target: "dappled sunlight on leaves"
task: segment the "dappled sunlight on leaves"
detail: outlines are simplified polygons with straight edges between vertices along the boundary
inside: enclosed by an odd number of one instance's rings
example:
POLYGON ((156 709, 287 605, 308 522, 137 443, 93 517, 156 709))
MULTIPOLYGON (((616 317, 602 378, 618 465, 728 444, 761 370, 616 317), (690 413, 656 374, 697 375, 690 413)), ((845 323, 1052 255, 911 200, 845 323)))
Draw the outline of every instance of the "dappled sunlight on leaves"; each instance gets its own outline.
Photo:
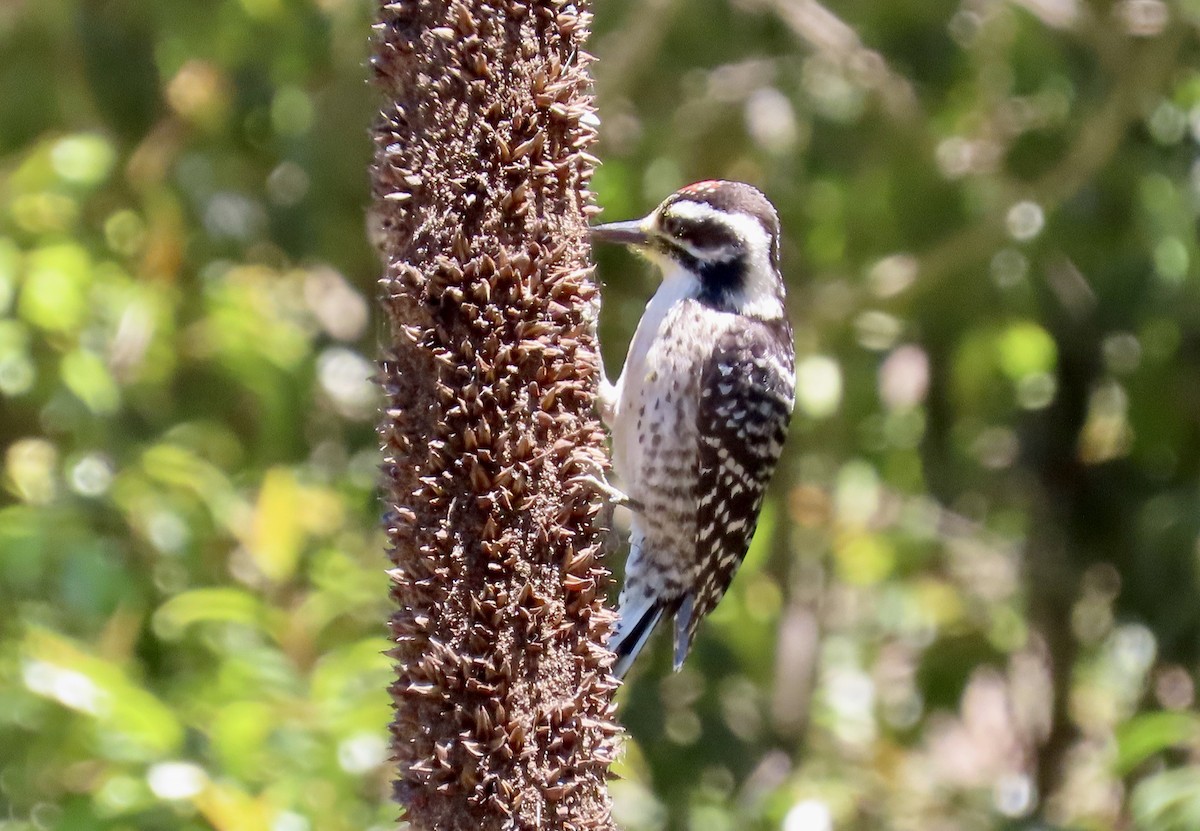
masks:
MULTIPOLYGON (((52 72, 53 102, 0 121, 6 156, 0 170, 0 361, 6 504, 0 507, 0 604, 12 612, 0 633, 0 791, 5 821, 32 826, 306 831, 386 827, 396 811, 386 806, 386 584, 370 464, 374 454, 373 332, 367 312, 377 265, 361 234, 370 96, 361 81, 368 10, 352 3, 306 8, 292 28, 246 37, 247 24, 279 26, 279 4, 221 2, 195 27, 190 7, 159 4, 92 10, 87 27, 23 3, 0 14, 0 48, 19 30, 89 57, 52 72), (115 63, 141 68, 119 101, 99 79, 115 63), (348 128, 335 146, 317 139, 315 129, 332 121, 348 128), (343 360, 336 373, 319 366, 334 342, 343 360)), ((4 63, 6 86, 42 72, 40 56, 25 50, 4 63)))

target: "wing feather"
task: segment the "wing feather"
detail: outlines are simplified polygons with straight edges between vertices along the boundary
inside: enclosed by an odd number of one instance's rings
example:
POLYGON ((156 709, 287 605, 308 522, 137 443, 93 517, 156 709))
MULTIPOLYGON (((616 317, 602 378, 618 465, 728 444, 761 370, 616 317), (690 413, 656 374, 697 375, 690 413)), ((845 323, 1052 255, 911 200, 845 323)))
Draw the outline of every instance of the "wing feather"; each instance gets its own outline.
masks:
POLYGON ((767 321, 748 319, 745 324, 731 329, 718 340, 702 374, 697 424, 699 441, 696 539, 697 575, 689 602, 682 603, 676 628, 676 663, 689 651, 699 621, 716 605, 727 589, 753 538, 765 491, 780 456, 793 409, 795 388, 794 357, 791 328, 786 319, 767 321))

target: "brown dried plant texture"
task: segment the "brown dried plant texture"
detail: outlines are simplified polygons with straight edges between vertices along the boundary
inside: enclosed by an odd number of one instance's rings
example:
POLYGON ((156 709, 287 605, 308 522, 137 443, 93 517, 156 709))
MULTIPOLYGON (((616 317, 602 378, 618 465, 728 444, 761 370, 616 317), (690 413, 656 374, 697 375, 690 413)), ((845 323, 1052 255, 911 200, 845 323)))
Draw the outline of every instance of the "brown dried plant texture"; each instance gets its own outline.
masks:
POLYGON ((386 100, 376 130, 374 231, 387 267, 381 286, 392 337, 382 368, 388 407, 381 425, 393 596, 399 608, 391 620, 395 662, 393 748, 398 767, 396 795, 415 829, 607 829, 612 827, 605 781, 615 744, 609 652, 600 645, 613 620, 602 604, 609 575, 601 565, 611 516, 594 491, 569 480, 607 466, 603 432, 594 412, 599 362, 593 337, 597 294, 590 267, 585 218, 595 211, 587 185, 596 160, 586 152, 595 138, 584 44, 590 15, 566 2, 407 1, 379 5, 372 66, 386 100))

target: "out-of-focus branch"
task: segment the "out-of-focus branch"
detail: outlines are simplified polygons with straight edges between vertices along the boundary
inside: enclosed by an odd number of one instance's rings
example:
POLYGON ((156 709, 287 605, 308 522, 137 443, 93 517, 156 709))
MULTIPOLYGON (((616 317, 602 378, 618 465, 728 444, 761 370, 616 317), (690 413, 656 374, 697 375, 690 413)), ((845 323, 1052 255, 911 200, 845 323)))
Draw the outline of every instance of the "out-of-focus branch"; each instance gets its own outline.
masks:
POLYGON ((625 93, 627 87, 637 75, 643 63, 654 54, 671 27, 671 17, 679 5, 678 0, 643 0, 629 6, 626 20, 614 31, 606 36, 602 50, 597 54, 605 54, 605 59, 597 74, 599 84, 605 95, 619 96, 625 93))
MULTIPOLYGON (((1116 79, 1113 91, 1099 108, 1084 120, 1070 149, 1060 162, 1036 181, 997 200, 998 204, 1007 207, 1023 199, 1033 200, 1047 215, 1075 195, 1084 184, 1110 163, 1125 139, 1129 126, 1143 116, 1148 98, 1161 94, 1176 64, 1176 56, 1185 38, 1184 26, 1180 24, 1154 41, 1127 40, 1126 71, 1116 79)), ((914 288, 916 293, 925 293, 936 289, 944 279, 972 263, 986 257, 1006 240, 1006 214, 994 210, 976 222, 948 236, 918 257, 919 278, 914 288)))
POLYGON ((886 110, 892 117, 902 120, 909 120, 919 116, 919 106, 911 81, 891 68, 880 53, 865 46, 856 32, 830 10, 815 0, 756 0, 759 4, 770 9, 791 28, 794 34, 806 43, 819 55, 839 68, 855 81, 878 95, 886 110))
POLYGON ((1063 30, 1068 30, 1077 26, 1082 16, 1089 11, 1076 0, 1011 0, 1012 4, 1023 8, 1033 15, 1045 25, 1051 28, 1063 30))

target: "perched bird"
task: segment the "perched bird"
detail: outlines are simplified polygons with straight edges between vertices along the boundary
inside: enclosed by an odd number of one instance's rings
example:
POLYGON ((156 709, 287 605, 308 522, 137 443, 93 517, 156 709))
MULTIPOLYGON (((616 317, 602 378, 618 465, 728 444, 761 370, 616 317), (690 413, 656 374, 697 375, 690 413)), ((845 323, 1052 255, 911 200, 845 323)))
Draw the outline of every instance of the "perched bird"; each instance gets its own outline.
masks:
POLYGON ((675 618, 674 668, 679 669, 689 651, 699 622, 716 605, 726 591, 751 542, 767 485, 780 456, 794 403, 794 348, 779 260, 780 227, 776 211, 763 194, 745 183, 706 180, 678 190, 642 220, 601 225, 592 229, 593 239, 633 246, 662 270, 662 282, 643 313, 618 382, 601 386, 601 415, 611 428, 614 470, 633 514, 630 547, 617 627, 609 645, 617 655, 613 674, 622 678, 661 619, 675 618))

